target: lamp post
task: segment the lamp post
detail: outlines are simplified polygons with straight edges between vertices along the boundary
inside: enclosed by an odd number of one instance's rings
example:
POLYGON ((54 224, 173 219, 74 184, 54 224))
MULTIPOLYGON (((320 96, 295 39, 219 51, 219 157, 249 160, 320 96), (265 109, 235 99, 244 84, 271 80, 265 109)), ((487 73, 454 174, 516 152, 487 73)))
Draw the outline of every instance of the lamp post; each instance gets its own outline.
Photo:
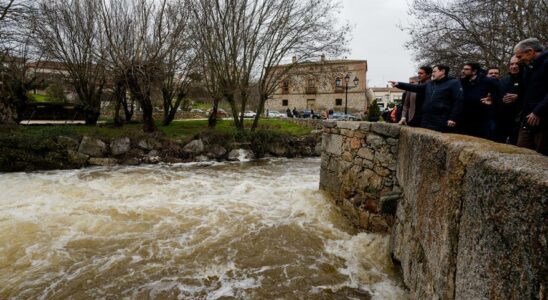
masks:
MULTIPOLYGON (((348 114, 347 109, 348 92, 349 86, 348 86, 350 79, 350 75, 348 74, 344 77, 345 85, 345 109, 344 111, 346 116, 348 114)), ((352 88, 358 86, 359 80, 356 75, 353 81, 354 85, 353 87, 349 87, 352 88)), ((340 78, 337 77, 336 80, 336 86, 340 86, 340 78)))

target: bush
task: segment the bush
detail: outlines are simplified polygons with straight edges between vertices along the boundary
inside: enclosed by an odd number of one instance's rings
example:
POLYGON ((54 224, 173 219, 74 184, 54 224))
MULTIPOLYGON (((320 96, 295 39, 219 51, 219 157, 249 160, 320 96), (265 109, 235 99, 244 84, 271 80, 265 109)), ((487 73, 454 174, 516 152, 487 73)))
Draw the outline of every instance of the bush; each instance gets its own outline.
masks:
POLYGON ((67 100, 64 90, 64 89, 60 84, 55 83, 51 84, 50 84, 46 90, 46 94, 48 97, 50 102, 66 102, 67 100))
POLYGON ((372 121, 375 122, 379 120, 381 115, 380 109, 377 103, 377 100, 374 100, 370 105, 368 111, 368 121, 372 121))

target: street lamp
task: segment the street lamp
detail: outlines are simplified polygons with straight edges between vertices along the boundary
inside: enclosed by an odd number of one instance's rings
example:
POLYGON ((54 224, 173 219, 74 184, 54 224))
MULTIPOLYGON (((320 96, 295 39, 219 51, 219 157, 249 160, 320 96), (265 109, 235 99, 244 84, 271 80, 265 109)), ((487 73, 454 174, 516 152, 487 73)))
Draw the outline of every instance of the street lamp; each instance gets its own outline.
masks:
MULTIPOLYGON (((350 75, 348 74, 344 77, 345 85, 345 115, 347 115, 347 105, 348 91, 349 87, 348 86, 350 79, 350 75)), ((353 81, 355 87, 358 85, 359 81, 359 80, 356 75, 353 81)), ((340 80, 337 76, 336 82, 337 86, 340 86, 340 80)), ((351 88, 353 88, 352 86, 351 88)))

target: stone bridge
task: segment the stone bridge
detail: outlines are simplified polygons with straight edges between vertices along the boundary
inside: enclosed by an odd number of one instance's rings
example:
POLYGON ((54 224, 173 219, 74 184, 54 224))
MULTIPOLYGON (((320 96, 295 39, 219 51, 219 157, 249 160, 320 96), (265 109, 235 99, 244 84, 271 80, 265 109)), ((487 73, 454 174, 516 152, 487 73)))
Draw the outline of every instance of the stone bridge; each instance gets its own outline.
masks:
POLYGON ((546 299, 548 250, 547 242, 548 158, 529 150, 460 135, 444 134, 428 130, 383 123, 355 122, 324 122, 320 188, 330 193, 342 210, 357 226, 370 231, 391 233, 391 255, 401 266, 404 281, 413 299, 546 299))

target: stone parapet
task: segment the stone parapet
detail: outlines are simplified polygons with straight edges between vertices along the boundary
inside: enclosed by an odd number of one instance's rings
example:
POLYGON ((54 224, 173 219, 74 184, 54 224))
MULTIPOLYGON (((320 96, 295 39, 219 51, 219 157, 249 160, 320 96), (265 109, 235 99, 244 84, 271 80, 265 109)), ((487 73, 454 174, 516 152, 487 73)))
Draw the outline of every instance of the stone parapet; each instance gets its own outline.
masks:
POLYGON ((322 164, 320 180, 320 187, 333 195, 336 202, 342 207, 344 212, 357 227, 376 232, 387 232, 394 219, 388 210, 383 211, 384 206, 389 208, 388 201, 394 201, 402 191, 396 181, 396 159, 398 144, 396 137, 399 133, 399 127, 388 127, 373 131, 370 126, 377 127, 374 123, 345 121, 325 121, 322 148, 322 164))
POLYGON ((324 127, 321 179, 320 187, 330 192, 345 212, 363 228, 378 230, 361 219, 372 216, 371 207, 355 200, 366 194, 378 201, 376 211, 391 226, 390 212, 396 198, 397 207, 391 230, 392 256, 401 263, 402 273, 412 299, 545 299, 548 254, 546 217, 548 198, 548 158, 529 150, 460 135, 448 134, 390 124, 358 122, 350 130, 347 124, 334 123, 324 127), (399 191, 403 192, 402 199, 393 194, 399 191), (385 167, 389 172, 383 172, 378 167, 385 167))

